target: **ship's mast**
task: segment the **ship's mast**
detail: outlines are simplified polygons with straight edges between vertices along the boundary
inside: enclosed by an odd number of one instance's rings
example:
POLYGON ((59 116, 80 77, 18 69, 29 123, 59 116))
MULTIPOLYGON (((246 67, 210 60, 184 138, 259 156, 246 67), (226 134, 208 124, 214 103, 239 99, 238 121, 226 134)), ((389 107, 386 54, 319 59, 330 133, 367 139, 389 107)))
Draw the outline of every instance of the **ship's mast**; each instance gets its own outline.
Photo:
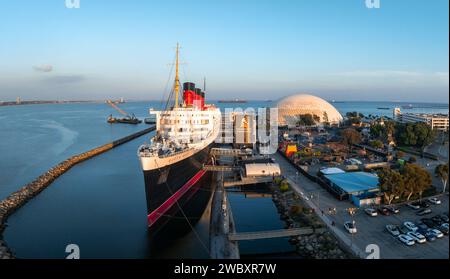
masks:
POLYGON ((178 108, 179 104, 179 92, 180 88, 179 71, 179 43, 177 43, 176 50, 176 66, 175 83, 174 87, 175 95, 175 108, 178 108))

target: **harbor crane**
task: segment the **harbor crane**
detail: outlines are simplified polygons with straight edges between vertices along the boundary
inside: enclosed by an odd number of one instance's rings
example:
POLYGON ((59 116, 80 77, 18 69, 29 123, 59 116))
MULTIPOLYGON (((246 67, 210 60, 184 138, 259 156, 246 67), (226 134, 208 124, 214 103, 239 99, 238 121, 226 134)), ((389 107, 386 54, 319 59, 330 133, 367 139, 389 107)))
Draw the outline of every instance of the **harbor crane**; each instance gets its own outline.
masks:
POLYGON ((117 123, 134 124, 138 124, 142 122, 142 121, 135 117, 136 116, 132 113, 131 115, 126 112, 118 107, 115 103, 110 100, 106 100, 107 105, 108 104, 125 117, 123 118, 116 118, 111 115, 108 117, 107 122, 110 123, 117 123))

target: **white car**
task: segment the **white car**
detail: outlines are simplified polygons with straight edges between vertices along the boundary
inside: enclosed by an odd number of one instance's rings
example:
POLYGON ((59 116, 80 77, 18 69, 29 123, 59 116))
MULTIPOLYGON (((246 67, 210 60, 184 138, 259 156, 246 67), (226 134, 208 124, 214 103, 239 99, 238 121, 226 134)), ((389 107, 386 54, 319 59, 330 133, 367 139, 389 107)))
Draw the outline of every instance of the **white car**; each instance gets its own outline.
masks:
POLYGON ((419 205, 416 203, 408 203, 407 206, 415 210, 416 210, 420 209, 420 205, 419 205))
POLYGON ((408 222, 404 222, 404 226, 409 230, 413 232, 415 232, 419 229, 418 228, 414 223, 407 221, 408 222))
POLYGON ((416 243, 426 243, 426 237, 421 234, 417 232, 408 232, 407 235, 411 237, 416 243))
POLYGON ((402 234, 398 236, 398 239, 403 243, 408 246, 411 246, 415 244, 415 243, 414 239, 407 235, 403 234, 402 234))
POLYGON ((429 201, 429 202, 436 205, 440 205, 441 204, 441 200, 440 200, 437 198, 431 198, 427 200, 429 201))
POLYGON ((347 231, 351 234, 356 234, 357 232, 356 226, 355 226, 354 222, 352 222, 348 221, 344 223, 344 226, 347 231))
POLYGON ((364 210, 366 214, 372 217, 374 217, 378 216, 378 214, 376 210, 377 209, 371 208, 367 208, 364 210))
POLYGON ((442 232, 436 229, 430 229, 431 232, 438 238, 442 238, 444 235, 442 232))

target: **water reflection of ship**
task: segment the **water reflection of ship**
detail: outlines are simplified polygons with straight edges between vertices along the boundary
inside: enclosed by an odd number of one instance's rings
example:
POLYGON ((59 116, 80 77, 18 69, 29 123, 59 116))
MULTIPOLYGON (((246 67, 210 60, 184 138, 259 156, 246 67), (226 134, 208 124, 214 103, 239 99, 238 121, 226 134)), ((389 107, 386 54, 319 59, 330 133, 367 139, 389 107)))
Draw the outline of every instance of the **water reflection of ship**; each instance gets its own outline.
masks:
MULTIPOLYGON (((208 210, 212 195, 211 194, 214 190, 215 184, 211 183, 211 173, 206 173, 199 182, 187 192, 178 203, 159 219, 157 223, 148 230, 148 235, 150 239, 149 253, 149 257, 159 258, 163 257, 180 257, 178 249, 176 253, 171 253, 170 247, 176 244, 177 241, 182 241, 192 232, 194 235, 190 241, 194 241, 197 245, 199 241, 196 228, 199 222, 209 225, 209 214, 208 210), (204 223, 200 218, 205 218, 204 223)), ((208 235, 203 240, 206 244, 208 241, 208 235)), ((207 257, 209 256, 207 250, 203 254, 207 257)), ((198 257, 198 250, 195 256, 198 257)), ((185 242, 183 245, 187 245, 185 242)))

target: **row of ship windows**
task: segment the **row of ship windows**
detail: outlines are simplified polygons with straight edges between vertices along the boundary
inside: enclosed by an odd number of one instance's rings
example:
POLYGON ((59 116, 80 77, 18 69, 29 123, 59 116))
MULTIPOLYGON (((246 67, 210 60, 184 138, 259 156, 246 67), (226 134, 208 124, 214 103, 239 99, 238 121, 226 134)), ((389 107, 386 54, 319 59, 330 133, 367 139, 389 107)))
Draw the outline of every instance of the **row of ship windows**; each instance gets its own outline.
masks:
POLYGON ((209 114, 196 114, 190 115, 180 114, 176 115, 172 114, 163 114, 160 116, 165 117, 209 117, 209 114))
MULTIPOLYGON (((185 128, 180 128, 176 131, 179 132, 198 132, 207 131, 210 129, 204 128, 197 128, 193 129, 185 128)), ((164 130, 166 131, 164 132, 169 133, 175 130, 176 129, 168 128, 164 130)))
POLYGON ((163 121, 162 119, 162 124, 170 125, 171 124, 200 124, 205 125, 209 124, 209 119, 199 120, 172 120, 164 119, 163 121))

